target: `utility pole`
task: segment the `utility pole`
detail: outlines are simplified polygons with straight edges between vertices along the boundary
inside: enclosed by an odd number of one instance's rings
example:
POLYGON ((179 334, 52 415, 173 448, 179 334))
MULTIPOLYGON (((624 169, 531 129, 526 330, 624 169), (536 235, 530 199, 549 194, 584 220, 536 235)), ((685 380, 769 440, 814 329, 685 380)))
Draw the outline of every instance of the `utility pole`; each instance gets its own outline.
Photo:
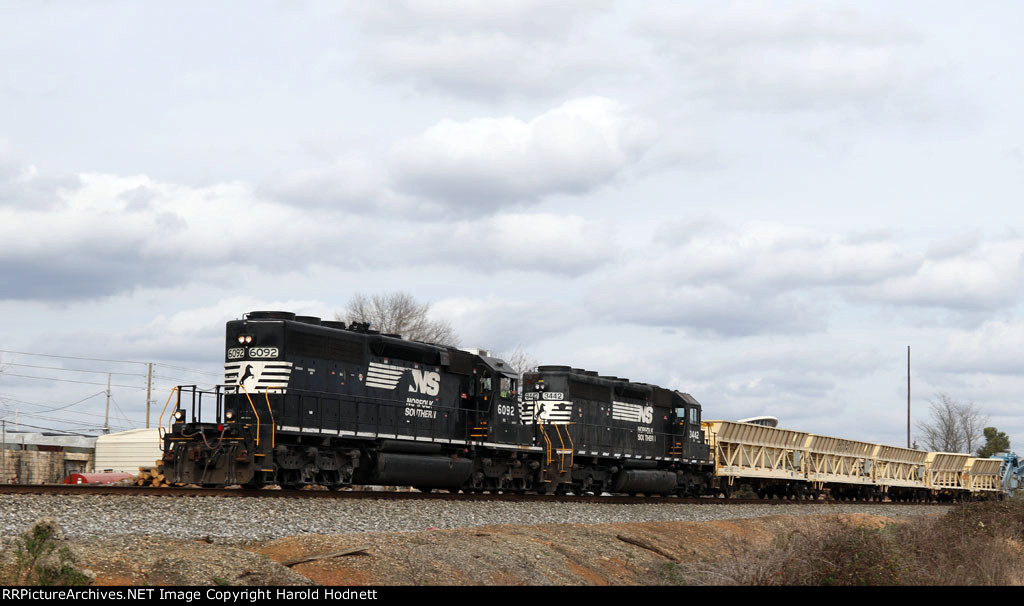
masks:
POLYGON ((109 409, 111 393, 111 375, 112 374, 108 373, 108 381, 106 393, 106 397, 105 418, 103 430, 104 434, 109 434, 110 429, 109 426, 109 409))
POLYGON ((911 395, 910 372, 910 347, 908 344, 907 349, 907 448, 911 448, 911 395))
POLYGON ((146 392, 146 422, 145 426, 148 430, 150 426, 150 413, 151 391, 153 363, 149 363, 148 366, 147 385, 146 392))

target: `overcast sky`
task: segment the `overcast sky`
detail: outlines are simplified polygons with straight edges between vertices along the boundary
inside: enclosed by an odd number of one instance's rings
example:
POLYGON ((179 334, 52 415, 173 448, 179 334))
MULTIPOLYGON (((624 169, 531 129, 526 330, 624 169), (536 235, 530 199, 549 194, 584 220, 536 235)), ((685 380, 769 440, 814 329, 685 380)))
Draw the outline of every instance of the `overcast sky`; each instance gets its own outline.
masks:
POLYGON ((281 309, 330 318, 355 293, 410 292, 455 326, 463 346, 506 352, 519 346, 541 363, 570 365, 686 391, 703 403, 706 419, 775 414, 786 428, 897 445, 906 444, 906 347, 912 346, 913 416, 922 420, 937 392, 975 403, 1023 449, 1024 356, 1022 195, 1024 189, 1023 10, 1016 2, 799 2, 555 1, 141 3, 0 1, 0 350, 7 371, 0 378, 0 415, 44 428, 101 426, 105 372, 113 372, 116 427, 144 425, 144 365, 30 356, 13 352, 159 363, 158 410, 176 381, 212 384, 223 371, 223 323, 254 309, 281 309))

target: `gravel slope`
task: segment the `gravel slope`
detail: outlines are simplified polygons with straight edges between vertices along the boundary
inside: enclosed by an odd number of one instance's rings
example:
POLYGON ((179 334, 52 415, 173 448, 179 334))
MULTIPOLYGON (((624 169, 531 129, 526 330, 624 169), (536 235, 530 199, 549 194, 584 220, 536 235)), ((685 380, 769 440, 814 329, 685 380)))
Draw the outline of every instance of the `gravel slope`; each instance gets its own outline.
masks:
MULTIPOLYGON (((374 585, 668 585, 693 583, 693 573, 713 561, 769 544, 778 536, 794 532, 810 532, 829 520, 841 517, 852 523, 878 527, 892 522, 891 518, 853 514, 840 516, 830 515, 775 516, 703 522, 660 522, 588 524, 497 525, 414 532, 363 532, 344 534, 306 534, 269 540, 225 543, 132 534, 82 538, 73 536, 60 541, 76 556, 77 566, 97 585, 374 585)), ((11 549, 0 554, 0 578, 11 573, 11 549)))
POLYGON ((0 495, 0 537, 11 537, 22 533, 39 517, 54 517, 68 537, 98 537, 129 534, 226 542, 242 540, 264 540, 304 534, 334 534, 372 532, 399 532, 509 524, 522 525, 567 523, 594 524, 682 521, 695 522, 752 518, 776 515, 799 516, 852 513, 886 516, 894 518, 943 513, 949 508, 931 505, 858 504, 774 505, 691 505, 666 503, 637 505, 550 503, 410 501, 200 497, 190 498, 73 495, 69 496, 0 495))

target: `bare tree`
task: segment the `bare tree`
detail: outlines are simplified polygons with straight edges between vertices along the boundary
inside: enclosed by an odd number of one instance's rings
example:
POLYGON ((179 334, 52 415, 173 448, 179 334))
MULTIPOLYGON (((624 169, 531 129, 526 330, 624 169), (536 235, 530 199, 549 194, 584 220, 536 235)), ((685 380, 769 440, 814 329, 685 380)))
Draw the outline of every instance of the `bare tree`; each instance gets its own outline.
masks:
POLYGON ((989 419, 982 415, 979 408, 973 402, 963 403, 944 393, 938 393, 935 400, 929 400, 932 418, 926 422, 918 422, 917 427, 926 448, 932 451, 961 453, 962 452, 973 453, 983 440, 983 430, 989 419))
POLYGON ((393 333, 401 335, 406 339, 442 345, 457 346, 459 339, 451 325, 447 321, 431 320, 429 316, 430 304, 418 302, 411 294, 403 292, 395 292, 386 294, 369 296, 358 293, 350 300, 344 313, 336 313, 335 317, 339 320, 369 323, 371 328, 386 333, 393 333))
POLYGON ((960 405, 960 414, 962 433, 964 440, 964 451, 973 455, 985 442, 984 433, 984 428, 989 422, 988 416, 983 415, 979 407, 972 402, 960 405))
POLYGON ((534 359, 520 346, 516 346, 512 351, 505 354, 498 353, 495 357, 502 359, 514 370, 521 380, 524 373, 532 370, 538 366, 538 362, 534 359))

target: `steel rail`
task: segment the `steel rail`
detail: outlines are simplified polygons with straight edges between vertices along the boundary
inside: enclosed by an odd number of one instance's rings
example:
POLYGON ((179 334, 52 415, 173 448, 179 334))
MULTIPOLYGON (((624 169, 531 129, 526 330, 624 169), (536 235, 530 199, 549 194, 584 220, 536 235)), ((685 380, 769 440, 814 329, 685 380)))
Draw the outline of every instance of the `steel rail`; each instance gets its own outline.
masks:
POLYGON ((951 503, 853 501, 826 499, 813 500, 755 499, 703 497, 649 496, 642 497, 614 495, 561 495, 501 493, 483 493, 413 492, 358 490, 293 490, 269 488, 263 489, 87 485, 42 484, 38 485, 0 485, 0 495, 9 494, 110 496, 218 497, 253 498, 283 498, 409 500, 488 501, 591 503, 621 504, 732 505, 800 505, 863 504, 920 505, 924 504, 947 505, 951 503))

